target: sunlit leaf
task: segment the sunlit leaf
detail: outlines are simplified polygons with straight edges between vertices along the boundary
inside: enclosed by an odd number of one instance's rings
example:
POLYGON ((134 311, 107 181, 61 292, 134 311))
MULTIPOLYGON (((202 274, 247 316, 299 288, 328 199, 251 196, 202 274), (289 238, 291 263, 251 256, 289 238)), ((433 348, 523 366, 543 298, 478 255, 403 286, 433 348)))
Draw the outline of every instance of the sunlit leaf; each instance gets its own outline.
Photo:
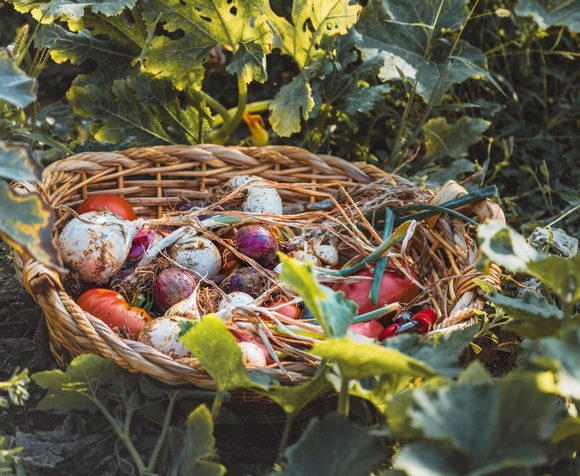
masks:
POLYGON ((548 302, 545 297, 540 297, 531 292, 526 292, 521 299, 512 298, 495 293, 485 295, 488 299, 507 313, 512 320, 507 324, 507 327, 523 337, 536 338, 554 335, 564 323, 564 313, 557 307, 553 304, 548 302))
MULTIPOLYGON (((472 476, 497 473, 508 468, 531 468, 548 462, 551 449, 548 443, 557 425, 565 415, 565 409, 557 403, 557 391, 552 374, 547 373, 521 374, 509 376, 498 382, 480 383, 456 383, 431 391, 419 388, 412 391, 406 410, 410 420, 393 420, 410 424, 416 433, 418 429, 426 441, 409 445, 394 457, 394 466, 411 474, 457 475, 472 476)), ((392 426, 394 435, 407 432, 406 426, 400 428, 392 426)))
POLYGON ((242 359, 242 353, 234 337, 228 330, 225 324, 215 315, 210 314, 194 325, 180 340, 191 350, 193 354, 200 362, 205 371, 211 376, 215 383, 218 391, 226 391, 244 387, 250 387, 252 383, 242 359))
POLYGON ((346 335, 348 326, 357 312, 357 306, 355 302, 345 298, 344 293, 336 292, 326 286, 319 284, 311 263, 303 263, 291 257, 280 254, 280 260, 282 264, 281 280, 288 285, 302 297, 306 306, 321 325, 327 336, 340 337, 346 335))
POLYGON ((572 303, 580 301, 580 254, 578 254, 569 259, 557 256, 548 256, 543 259, 532 262, 528 264, 528 272, 533 275, 550 287, 552 291, 566 303, 572 303))
POLYGON ((274 31, 277 39, 275 46, 281 48, 283 52, 292 56, 301 70, 325 57, 327 50, 321 46, 325 37, 330 37, 346 34, 349 28, 353 26, 358 19, 361 7, 358 3, 347 0, 328 0, 324 1, 310 0, 295 0, 292 5, 291 22, 285 18, 275 14, 269 6, 269 2, 265 1, 265 10, 268 20, 274 31))
MULTIPOLYGON (((512 271, 528 272, 528 263, 541 259, 542 255, 529 245, 523 237, 512 229, 502 222, 497 220, 489 220, 478 227, 478 239, 480 243, 480 250, 487 259, 512 271)), ((484 265, 484 262, 480 262, 479 265, 484 265)))
POLYGON ((551 26, 560 25, 567 26, 572 32, 580 32, 580 10, 577 3, 572 1, 528 0, 519 0, 515 7, 515 13, 520 16, 531 16, 533 19, 541 28, 546 29, 551 26))
POLYGON ((419 377, 429 377, 437 374, 431 367, 420 361, 406 355, 397 350, 384 347, 371 343, 359 343, 348 337, 338 339, 334 338, 315 344, 311 351, 315 355, 336 361, 341 371, 341 377, 347 380, 352 379, 358 379, 384 373, 393 375, 398 374, 419 377))
POLYGON ((562 394, 570 396, 580 400, 580 329, 574 328, 568 330, 558 337, 547 337, 531 344, 529 349, 530 359, 532 363, 544 369, 548 369, 554 371, 557 375, 558 386, 562 394))
POLYGON ((89 2, 84 1, 80 2, 76 1, 61 0, 43 1, 34 0, 25 2, 15 2, 13 3, 16 10, 23 13, 30 12, 34 19, 47 24, 52 23, 57 19, 79 19, 85 13, 85 9, 89 9, 93 12, 102 14, 108 16, 119 15, 125 8, 129 9, 136 5, 136 0, 108 0, 89 2))
POLYGON ((36 79, 31 78, 23 71, 19 68, 9 54, 6 49, 0 49, 0 99, 20 108, 24 108, 36 100, 36 89, 37 83, 36 79))
POLYGON ((483 134, 490 126, 491 122, 478 118, 471 118, 467 116, 463 116, 453 124, 449 124, 446 118, 442 117, 434 118, 428 121, 423 127, 423 131, 427 145, 427 149, 425 159, 434 161, 443 157, 459 158, 467 155, 468 147, 482 140, 483 134))
POLYGON ((235 53, 229 68, 230 73, 238 73, 247 83, 251 80, 264 81, 266 77, 265 64, 265 56, 270 50, 272 39, 270 28, 260 10, 261 1, 257 0, 238 1, 224 0, 199 0, 190 3, 177 0, 145 0, 144 5, 144 16, 147 22, 151 23, 157 19, 169 35, 155 36, 146 57, 146 65, 149 71, 162 77, 169 77, 180 89, 188 82, 190 74, 203 72, 202 65, 212 48, 218 45, 227 47, 235 53), (178 37, 171 37, 173 32, 179 32, 178 37))
POLYGON ((15 194, 7 183, 0 179, 0 235, 20 254, 25 258, 32 257, 50 267, 60 268, 62 264, 52 240, 52 230, 55 219, 51 209, 37 194, 30 194, 23 196, 15 194))
POLYGON ((65 412, 73 410, 87 410, 93 413, 98 409, 95 405, 96 400, 103 397, 99 397, 99 389, 104 385, 112 381, 122 370, 110 360, 91 354, 84 354, 75 358, 64 371, 59 369, 42 371, 32 375, 33 380, 42 388, 48 391, 38 405, 38 410, 59 410, 65 412))
POLYGON ((30 154, 29 150, 26 147, 10 145, 4 142, 0 142, 0 177, 12 180, 35 182, 40 181, 42 177, 42 167, 30 154))
POLYGON ((379 439, 370 435, 367 431, 341 415, 329 414, 320 419, 312 420, 298 442, 286 450, 287 465, 281 473, 275 473, 285 476, 324 475, 343 476, 366 476, 384 456, 384 449, 379 439))
POLYGON ((438 0, 430 0, 414 3, 411 9, 407 3, 396 0, 376 0, 368 3, 363 10, 360 19, 355 28, 361 35, 360 49, 364 59, 380 56, 385 63, 381 71, 381 81, 399 80, 403 76, 412 83, 417 83, 417 92, 427 101, 439 103, 443 94, 453 84, 462 82, 472 77, 488 77, 486 56, 479 50, 460 39, 452 50, 453 42, 448 42, 444 35, 438 39, 442 30, 458 31, 469 16, 465 0, 453 0, 442 2, 438 0))
POLYGON ((309 403, 330 389, 330 385, 322 374, 309 380, 308 382, 297 385, 290 386, 274 385, 266 391, 258 391, 274 401, 288 414, 297 414, 309 403))
POLYGON ((309 118, 310 113, 314 107, 315 103, 312 94, 312 88, 306 74, 302 72, 293 78, 289 84, 283 86, 270 104, 270 109, 271 113, 269 121, 274 131, 281 137, 287 137, 301 130, 301 120, 305 120, 309 118))
POLYGON ((190 413, 187 419, 185 428, 184 443, 172 470, 172 474, 183 476, 195 475, 204 476, 220 476, 226 473, 226 468, 218 463, 207 460, 215 456, 215 438, 213 434, 213 422, 208 408, 204 405, 200 405, 190 413))

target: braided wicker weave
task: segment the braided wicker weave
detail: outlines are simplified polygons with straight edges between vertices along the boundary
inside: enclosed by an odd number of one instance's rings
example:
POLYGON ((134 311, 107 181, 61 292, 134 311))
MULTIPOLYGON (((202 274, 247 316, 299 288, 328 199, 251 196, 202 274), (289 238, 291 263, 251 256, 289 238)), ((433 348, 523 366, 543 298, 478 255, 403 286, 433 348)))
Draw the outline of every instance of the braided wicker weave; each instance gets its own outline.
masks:
MULTIPOLYGON (((55 230, 56 235, 70 215, 66 207, 74 208, 91 193, 106 192, 122 195, 132 204, 138 216, 158 220, 188 201, 207 198, 212 188, 237 175, 256 175, 273 182, 283 199, 288 220, 321 222, 329 217, 354 222, 364 218, 364 214, 385 206, 393 208, 414 204, 438 204, 466 193, 464 188, 452 182, 436 193, 423 189, 400 177, 386 173, 367 163, 352 163, 329 155, 317 155, 296 147, 280 146, 242 148, 207 145, 193 146, 162 146, 111 152, 82 153, 54 163, 45 169, 40 191, 59 217, 55 230)), ((74 356, 84 353, 92 353, 112 359, 123 368, 147 374, 167 384, 191 383, 202 388, 214 388, 212 381, 194 358, 175 360, 142 343, 122 338, 101 321, 79 308, 58 273, 33 260, 24 263, 15 261, 24 285, 44 311, 49 331, 51 348, 59 363, 64 363, 74 356)), ((478 252, 473 227, 461 219, 444 214, 414 223, 413 232, 393 249, 395 258, 418 271, 426 290, 412 304, 430 305, 440 316, 433 332, 443 332, 471 323, 484 303, 480 289, 473 280, 478 277, 499 288, 500 269, 493 268, 491 274, 482 276, 472 267, 478 252)), ((316 367, 316 360, 296 358, 280 365, 271 365, 263 371, 285 382, 303 381, 312 375, 316 367)), ((460 211, 482 221, 489 217, 500 218, 504 215, 496 204, 485 200, 460 211)), ((381 242, 380 235, 371 231, 360 247, 362 253, 368 253, 381 242)))

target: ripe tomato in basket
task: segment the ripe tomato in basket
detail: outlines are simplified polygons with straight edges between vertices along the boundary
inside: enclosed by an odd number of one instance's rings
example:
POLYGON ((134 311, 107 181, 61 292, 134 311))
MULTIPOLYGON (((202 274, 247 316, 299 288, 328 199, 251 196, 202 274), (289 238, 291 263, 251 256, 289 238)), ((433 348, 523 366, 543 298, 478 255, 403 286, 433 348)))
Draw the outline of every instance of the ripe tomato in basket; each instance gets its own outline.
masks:
POLYGON ((114 330, 119 330, 129 338, 136 340, 140 332, 143 328, 151 319, 148 313, 143 309, 131 306, 122 295, 110 289, 98 288, 93 288, 82 293, 76 301, 77 305, 83 310, 100 319, 111 328, 114 330))
POLYGON ((99 209, 106 209, 126 220, 134 220, 137 218, 132 206, 127 200, 120 196, 106 193, 99 193, 88 197, 79 205, 76 211, 79 215, 86 212, 95 211, 99 209))

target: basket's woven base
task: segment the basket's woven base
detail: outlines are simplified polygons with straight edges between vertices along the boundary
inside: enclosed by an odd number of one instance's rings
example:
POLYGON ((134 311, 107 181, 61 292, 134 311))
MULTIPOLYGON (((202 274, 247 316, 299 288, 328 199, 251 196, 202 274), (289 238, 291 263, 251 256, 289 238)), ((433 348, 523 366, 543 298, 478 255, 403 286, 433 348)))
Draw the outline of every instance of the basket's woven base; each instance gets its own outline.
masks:
MULTIPOLYGON (((435 194, 400 177, 386 173, 366 163, 351 163, 336 157, 314 154, 296 147, 278 146, 243 148, 201 145, 197 146, 164 146, 132 149, 116 152, 83 153, 54 163, 45 169, 39 190, 60 218, 55 228, 56 235, 70 216, 69 209, 75 207, 90 194, 101 192, 120 194, 133 205, 138 216, 154 220, 164 220, 186 202, 210 198, 214 188, 235 176, 252 174, 271 181, 283 198, 285 210, 284 217, 263 217, 269 224, 294 226, 298 229, 319 226, 322 232, 332 233, 345 249, 350 247, 354 254, 367 255, 382 242, 369 216, 385 208, 396 208, 420 204, 439 204, 466 193, 464 188, 452 182, 435 194)), ((473 279, 483 279, 499 289, 501 270, 493 267, 491 275, 482 276, 473 267, 478 252, 472 227, 461 219, 444 214, 410 225, 406 238, 390 251, 389 263, 403 270, 412 270, 420 279, 425 290, 409 306, 431 306, 439 316, 434 332, 446 332, 473 322, 484 303, 482 292, 473 279)), ((112 359, 122 368, 143 373, 171 385, 189 383, 201 388, 215 389, 214 383, 195 359, 175 360, 142 343, 122 338, 98 319, 77 307, 70 289, 65 289, 58 273, 31 259, 15 263, 28 292, 35 298, 45 314, 53 352, 60 364, 81 353, 92 353, 112 359)), ((305 352, 298 352, 291 359, 264 369, 265 373, 285 383, 295 383, 309 380, 316 369, 316 361, 305 352)), ((498 206, 487 200, 461 210, 463 214, 475 216, 481 221, 504 216, 498 206)), ((248 403, 242 393, 233 398, 248 403)))

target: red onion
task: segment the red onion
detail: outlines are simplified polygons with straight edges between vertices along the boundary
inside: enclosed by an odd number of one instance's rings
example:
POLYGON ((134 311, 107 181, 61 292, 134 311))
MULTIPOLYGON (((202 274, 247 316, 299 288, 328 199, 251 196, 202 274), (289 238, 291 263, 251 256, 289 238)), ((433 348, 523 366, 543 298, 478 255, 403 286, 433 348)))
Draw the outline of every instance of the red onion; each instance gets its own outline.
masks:
POLYGON ((130 251, 128 257, 129 260, 134 260, 139 258, 149 246, 155 237, 155 233, 147 228, 143 228, 139 230, 133 239, 130 251))
POLYGON ((237 269, 233 272, 222 282, 221 287, 226 293, 230 293, 238 291, 244 292, 255 298, 261 294, 266 283, 264 277, 255 269, 251 267, 243 267, 237 269))
POLYGON ((240 228, 233 236, 233 244, 236 249, 247 256, 253 259, 263 266, 267 266, 275 260, 278 249, 278 241, 275 237, 266 227, 259 225, 247 225, 240 228))
POLYGON ((159 273, 155 279, 152 290, 154 302, 159 311, 164 313, 172 306, 186 299, 194 292, 196 284, 194 277, 187 271, 183 269, 175 267, 171 267, 165 269, 159 273))

